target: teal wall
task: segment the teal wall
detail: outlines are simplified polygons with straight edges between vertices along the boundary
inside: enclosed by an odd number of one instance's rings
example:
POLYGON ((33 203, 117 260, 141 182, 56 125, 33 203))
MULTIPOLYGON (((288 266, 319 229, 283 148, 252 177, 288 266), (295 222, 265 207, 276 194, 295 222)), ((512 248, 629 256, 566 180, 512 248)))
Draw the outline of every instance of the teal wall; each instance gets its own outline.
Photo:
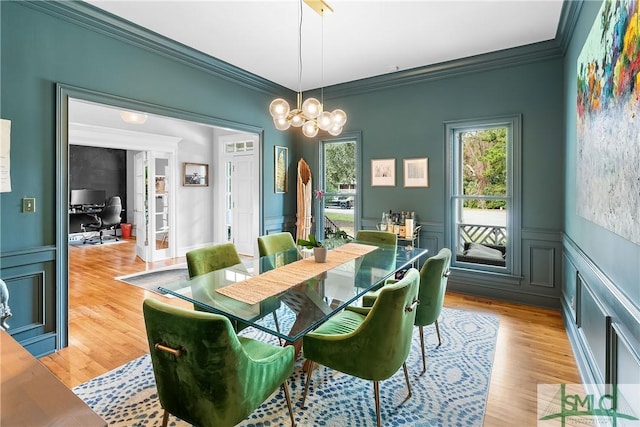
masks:
MULTIPOLYGON (((564 273, 562 302, 568 331, 585 381, 598 384, 602 382, 640 384, 640 246, 633 243, 581 217, 576 214, 576 172, 577 154, 576 117, 577 59, 601 5, 601 1, 588 1, 583 4, 564 59, 564 118, 565 124, 564 139, 566 158, 563 166, 565 187, 564 238, 564 273)), ((640 141, 615 141, 620 144, 640 144, 640 141)), ((640 401, 636 400, 634 408, 640 408, 640 401)), ((640 197, 637 193, 628 197, 640 197)))

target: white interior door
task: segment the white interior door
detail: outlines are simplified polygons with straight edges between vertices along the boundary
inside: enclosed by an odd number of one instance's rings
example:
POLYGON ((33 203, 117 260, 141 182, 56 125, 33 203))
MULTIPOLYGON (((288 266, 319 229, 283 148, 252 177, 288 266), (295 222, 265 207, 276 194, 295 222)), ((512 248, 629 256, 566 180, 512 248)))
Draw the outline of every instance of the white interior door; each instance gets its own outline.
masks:
POLYGON ((147 180, 147 171, 148 165, 147 152, 142 151, 134 155, 134 194, 134 221, 136 241, 136 254, 144 261, 151 261, 149 252, 148 235, 149 226, 148 221, 148 200, 149 200, 147 180))
POLYGON ((149 203, 149 229, 153 230, 149 235, 151 242, 149 249, 152 261, 156 261, 172 257, 173 241, 173 226, 174 222, 173 217, 173 183, 174 179, 173 162, 173 157, 171 153, 159 152, 152 152, 150 155, 149 163, 154 165, 149 170, 149 177, 153 176, 153 180, 149 179, 149 191, 151 203, 149 203))
POLYGON ((253 188, 255 176, 254 177, 253 155, 237 155, 232 157, 231 191, 232 197, 232 239, 238 252, 242 254, 253 256, 256 243, 256 232, 254 229, 254 201, 253 188))

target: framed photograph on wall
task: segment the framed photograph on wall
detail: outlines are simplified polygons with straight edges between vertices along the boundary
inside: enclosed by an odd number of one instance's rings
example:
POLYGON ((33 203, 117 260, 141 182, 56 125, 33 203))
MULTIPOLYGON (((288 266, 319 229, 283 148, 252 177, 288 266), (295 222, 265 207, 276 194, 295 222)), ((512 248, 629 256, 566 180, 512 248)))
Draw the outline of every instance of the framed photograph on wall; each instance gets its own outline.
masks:
POLYGON ((183 186, 209 186, 209 165, 200 163, 189 163, 185 162, 183 165, 183 186))
POLYGON ((395 186, 395 166, 396 158, 391 158, 389 159, 371 159, 371 186, 395 186))
POLYGON ((279 146, 275 146, 274 157, 274 189, 275 193, 287 193, 287 182, 288 148, 279 146))
POLYGON ((404 187, 429 187, 428 174, 428 158, 416 158, 414 159, 404 159, 404 187))

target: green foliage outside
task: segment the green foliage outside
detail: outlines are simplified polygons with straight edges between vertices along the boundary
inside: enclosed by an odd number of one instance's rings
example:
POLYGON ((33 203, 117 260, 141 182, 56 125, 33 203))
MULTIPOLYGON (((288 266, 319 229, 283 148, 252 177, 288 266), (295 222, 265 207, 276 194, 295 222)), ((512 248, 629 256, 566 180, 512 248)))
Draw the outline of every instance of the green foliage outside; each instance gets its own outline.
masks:
MULTIPOLYGON (((463 171, 464 195, 479 195, 506 196, 507 192, 506 175, 507 171, 506 160, 506 128, 497 128, 479 131, 470 131, 461 133, 460 137, 463 144, 464 167, 463 171)), ((469 208, 492 209, 498 209, 506 207, 506 202, 502 200, 465 200, 464 207, 469 208)))
POLYGON ((330 143, 325 145, 325 172, 326 180, 324 190, 326 194, 334 194, 340 192, 339 184, 354 184, 356 180, 355 147, 355 143, 348 143, 340 142, 338 143, 330 143))

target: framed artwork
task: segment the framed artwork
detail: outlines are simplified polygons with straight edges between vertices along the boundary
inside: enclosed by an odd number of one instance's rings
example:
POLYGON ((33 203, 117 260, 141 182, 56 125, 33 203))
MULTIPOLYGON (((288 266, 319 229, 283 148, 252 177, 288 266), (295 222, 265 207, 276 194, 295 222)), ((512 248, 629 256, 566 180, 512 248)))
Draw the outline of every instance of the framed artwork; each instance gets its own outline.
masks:
POLYGON ((274 182, 275 186, 274 189, 275 193, 287 193, 287 175, 288 153, 288 147, 275 146, 274 159, 274 182))
POLYGON ((389 159, 371 159, 371 186, 395 186, 395 164, 396 160, 394 157, 389 159))
POLYGON ((209 186, 209 165, 200 163, 189 163, 185 162, 183 165, 183 186, 209 186))
POLYGON ((428 158, 416 158, 414 159, 404 159, 404 187, 429 187, 428 174, 428 158))

